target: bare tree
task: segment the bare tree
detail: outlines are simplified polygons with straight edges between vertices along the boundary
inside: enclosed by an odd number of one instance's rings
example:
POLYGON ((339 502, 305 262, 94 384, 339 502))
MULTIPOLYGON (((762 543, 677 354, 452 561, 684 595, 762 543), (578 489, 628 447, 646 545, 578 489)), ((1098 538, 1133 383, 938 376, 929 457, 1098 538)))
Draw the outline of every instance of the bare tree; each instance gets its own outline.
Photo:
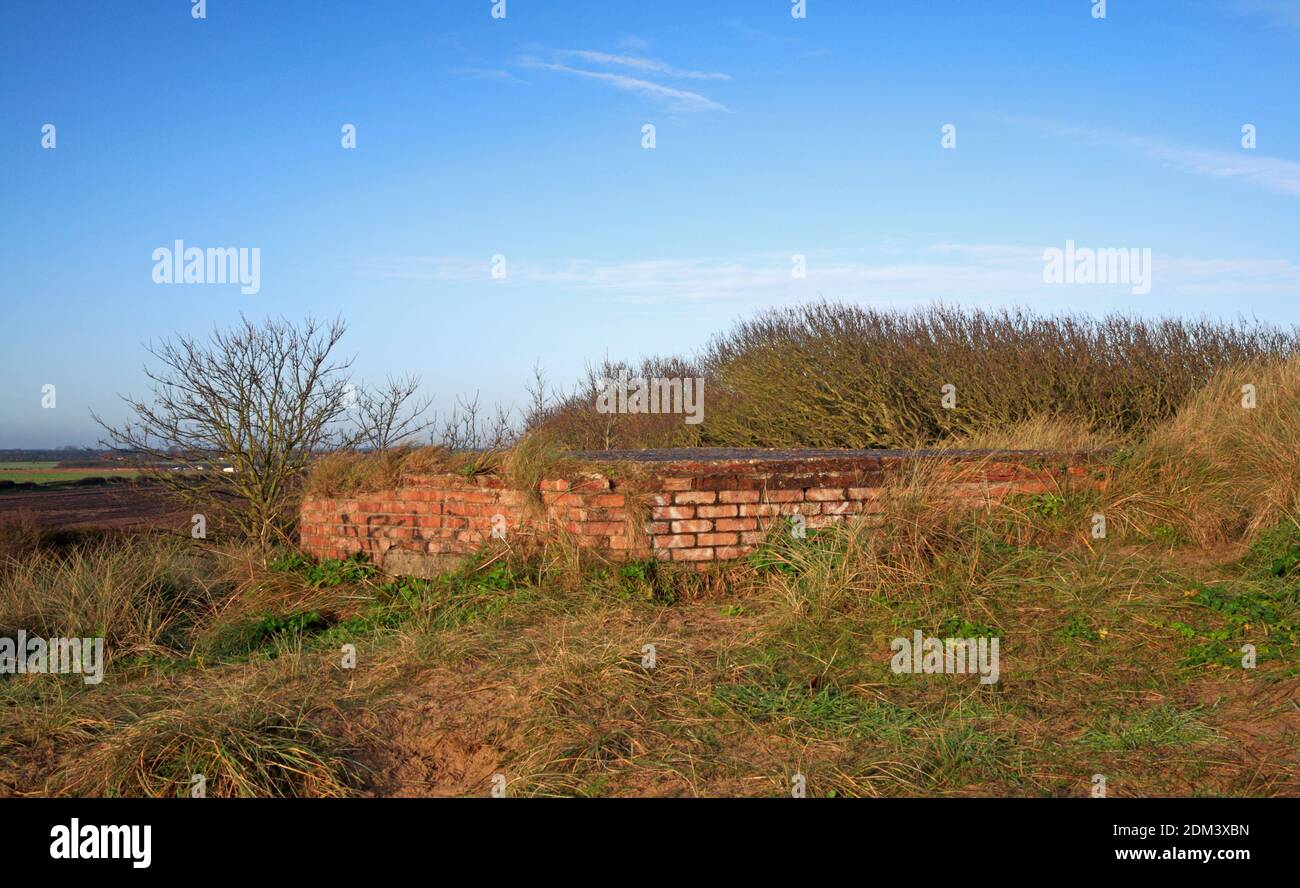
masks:
POLYGON ((371 389, 360 387, 355 392, 355 403, 352 407, 357 425, 358 444, 371 450, 382 451, 405 442, 429 428, 432 423, 421 419, 431 404, 431 399, 422 397, 414 401, 421 384, 419 376, 410 375, 400 378, 390 376, 382 387, 371 389))
POLYGON ((495 451, 511 446, 519 436, 512 418, 512 410, 499 404, 492 415, 481 414, 480 396, 476 392, 472 399, 458 397, 456 407, 444 419, 440 430, 436 430, 431 436, 432 442, 453 451, 495 451))
POLYGON ((351 361, 331 357, 347 327, 340 319, 324 325, 308 318, 299 326, 279 318, 256 324, 241 316, 241 323, 228 332, 216 330, 205 340, 182 335, 147 349, 161 366, 144 369, 152 384, 152 401, 122 396, 135 418, 120 427, 109 426, 97 415, 93 417, 109 435, 105 445, 124 448, 183 467, 183 472, 158 472, 158 478, 183 500, 229 519, 243 534, 263 547, 285 537, 300 479, 315 451, 354 444, 361 434, 345 415, 356 399, 349 381, 351 361))

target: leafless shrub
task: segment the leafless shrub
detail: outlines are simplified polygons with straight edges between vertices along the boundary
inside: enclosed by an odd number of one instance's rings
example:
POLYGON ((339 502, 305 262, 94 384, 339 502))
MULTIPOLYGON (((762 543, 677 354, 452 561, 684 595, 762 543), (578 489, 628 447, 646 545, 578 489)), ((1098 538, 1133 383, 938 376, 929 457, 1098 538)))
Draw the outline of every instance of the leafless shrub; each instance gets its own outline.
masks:
POLYGON ((347 328, 340 319, 325 325, 309 318, 298 326, 282 319, 255 323, 243 317, 232 331, 215 330, 205 339, 182 335, 148 348, 158 365, 145 370, 153 386, 150 400, 123 396, 134 417, 121 426, 111 426, 95 415, 109 439, 103 443, 173 465, 184 471, 156 471, 152 475, 180 499, 197 507, 209 521, 220 518, 263 548, 286 536, 292 521, 292 506, 309 461, 317 453, 368 441, 384 446, 409 433, 424 407, 407 414, 403 407, 414 394, 413 380, 392 380, 387 388, 359 396, 349 380, 351 360, 335 359, 334 353, 347 328), (349 410, 360 405, 360 426, 349 410), (379 421, 376 429, 367 425, 370 419, 379 421))

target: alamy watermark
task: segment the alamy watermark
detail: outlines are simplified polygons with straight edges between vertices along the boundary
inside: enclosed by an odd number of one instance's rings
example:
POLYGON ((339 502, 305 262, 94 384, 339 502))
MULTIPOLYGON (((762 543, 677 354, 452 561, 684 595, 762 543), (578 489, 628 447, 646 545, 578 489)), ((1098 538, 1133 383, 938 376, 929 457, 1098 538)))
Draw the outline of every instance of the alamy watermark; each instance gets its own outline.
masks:
POLYGON ((677 413, 685 415, 684 423, 692 425, 702 423, 704 416, 703 390, 704 380, 698 377, 620 377, 612 380, 601 379, 602 387, 596 397, 596 411, 603 414, 616 413, 638 414, 677 413))
POLYGON ((890 642, 893 653, 891 668, 895 674, 980 674, 980 684, 996 684, 1000 675, 1000 639, 984 637, 974 638, 949 638, 925 637, 920 630, 915 630, 912 639, 897 637, 890 642))
POLYGON ((152 273, 154 284, 213 284, 240 283, 240 293, 253 296, 260 291, 260 247, 214 248, 185 247, 182 240, 176 240, 172 248, 160 247, 153 250, 152 257, 155 264, 152 273))
POLYGON ((28 637, 26 631, 19 629, 15 638, 0 637, 0 674, 81 674, 86 685, 96 685, 103 681, 103 638, 52 638, 28 637))
POLYGON ((151 825, 107 825, 81 824, 78 818, 71 818, 69 825, 56 825, 50 829, 51 844, 49 851, 51 859, 59 860, 97 859, 130 860, 134 869, 148 868, 151 863, 151 825))
POLYGON ((1067 240, 1064 250, 1052 247, 1045 250, 1042 257, 1044 262, 1043 281, 1049 284, 1129 284, 1133 295, 1146 295, 1150 293, 1152 282, 1151 248, 1076 248, 1074 240, 1067 240))

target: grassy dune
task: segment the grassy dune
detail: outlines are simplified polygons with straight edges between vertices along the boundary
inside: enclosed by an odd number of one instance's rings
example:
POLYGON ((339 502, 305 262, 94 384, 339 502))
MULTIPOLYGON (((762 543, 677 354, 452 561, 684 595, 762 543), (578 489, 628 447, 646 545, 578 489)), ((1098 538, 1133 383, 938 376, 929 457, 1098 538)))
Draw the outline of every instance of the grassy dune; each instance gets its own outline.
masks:
MULTIPOLYGON (((432 581, 393 580, 358 562, 313 563, 289 551, 268 562, 240 549, 158 537, 127 537, 69 549, 44 547, 39 534, 14 540, 0 572, 0 633, 105 634, 112 657, 103 684, 88 687, 76 676, 12 676, 0 679, 0 793, 185 796, 201 772, 209 795, 487 795, 501 773, 511 795, 788 795, 794 774, 806 776, 809 795, 1088 795, 1095 774, 1106 775, 1108 795, 1300 795, 1300 449, 1300 365, 1291 360, 1220 371, 1174 415, 1110 452, 1111 485, 1015 499, 983 511, 954 510, 923 471, 895 482, 882 529, 852 523, 799 541, 778 535, 751 561, 703 574, 651 563, 603 564, 559 541, 526 558, 508 549, 487 550, 475 564, 432 581), (1001 639, 1001 680, 983 685, 973 675, 905 675, 890 670, 890 639, 915 632, 1001 639), (1256 386, 1256 408, 1240 406, 1242 379, 1256 386), (1241 647, 1255 645, 1257 668, 1243 669, 1241 647), (1089 533, 1097 513, 1108 518, 1105 539, 1089 533), (356 646, 356 668, 342 668, 344 645, 356 646)), ((1053 421, 1030 421, 999 440, 1029 446, 1075 433, 1053 421)))

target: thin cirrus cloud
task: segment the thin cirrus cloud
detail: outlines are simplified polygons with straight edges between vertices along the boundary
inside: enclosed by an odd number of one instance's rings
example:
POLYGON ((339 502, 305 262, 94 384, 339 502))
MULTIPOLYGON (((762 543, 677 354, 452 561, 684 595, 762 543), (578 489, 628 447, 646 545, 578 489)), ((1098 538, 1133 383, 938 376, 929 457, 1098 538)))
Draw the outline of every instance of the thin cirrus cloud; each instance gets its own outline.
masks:
POLYGON ((1236 0, 1235 7, 1242 14, 1266 17, 1275 23, 1291 29, 1300 30, 1300 0, 1236 0))
POLYGON ((453 73, 470 78, 508 83, 520 83, 524 82, 510 72, 505 70, 476 67, 469 66, 453 69, 453 73))
POLYGON ((631 55, 606 53, 590 50, 562 50, 551 52, 554 58, 577 60, 596 67, 619 68, 634 72, 636 76, 625 72, 578 67, 561 61, 548 61, 532 56, 520 57, 515 63, 517 67, 565 74, 603 83, 623 91, 637 94, 681 111, 727 111, 726 106, 698 92, 647 79, 651 75, 664 79, 726 81, 732 79, 727 74, 680 69, 660 60, 631 55))
POLYGON ((1026 126, 1055 137, 1084 140, 1092 144, 1131 150, 1185 173, 1237 180, 1249 185, 1292 196, 1300 196, 1300 162, 1257 154, 1255 149, 1228 152, 1178 145, 1147 137, 1127 135, 1094 128, 1065 124, 1056 121, 1039 118, 1004 116, 1004 120, 1014 124, 1026 126))
MULTIPOLYGON (((512 262, 507 280, 491 280, 488 260, 446 256, 380 260, 370 264, 370 271, 385 278, 453 284, 523 285, 541 291, 634 303, 724 302, 735 307, 780 304, 808 299, 887 300, 919 304, 939 299, 992 304, 1007 300, 1038 305, 1055 297, 1064 308, 1078 303, 1078 289, 1043 283, 1043 247, 1014 244, 973 244, 941 243, 917 248, 883 251, 808 251, 806 279, 791 277, 791 254, 768 253, 722 258, 674 258, 604 262, 587 259, 512 262)), ((1300 266, 1288 260, 1263 258, 1222 259, 1156 254, 1153 258, 1152 303, 1172 299, 1200 299, 1288 297, 1300 288, 1300 266)), ((1128 306, 1130 286, 1116 284, 1084 288, 1089 292, 1106 293, 1128 306)))
POLYGON ((623 54, 613 54, 588 50, 563 50, 564 55, 594 64, 613 67, 623 67, 638 71, 663 75, 669 77, 702 80, 715 80, 728 81, 732 80, 731 76, 723 73, 686 70, 680 69, 660 60, 623 54))

